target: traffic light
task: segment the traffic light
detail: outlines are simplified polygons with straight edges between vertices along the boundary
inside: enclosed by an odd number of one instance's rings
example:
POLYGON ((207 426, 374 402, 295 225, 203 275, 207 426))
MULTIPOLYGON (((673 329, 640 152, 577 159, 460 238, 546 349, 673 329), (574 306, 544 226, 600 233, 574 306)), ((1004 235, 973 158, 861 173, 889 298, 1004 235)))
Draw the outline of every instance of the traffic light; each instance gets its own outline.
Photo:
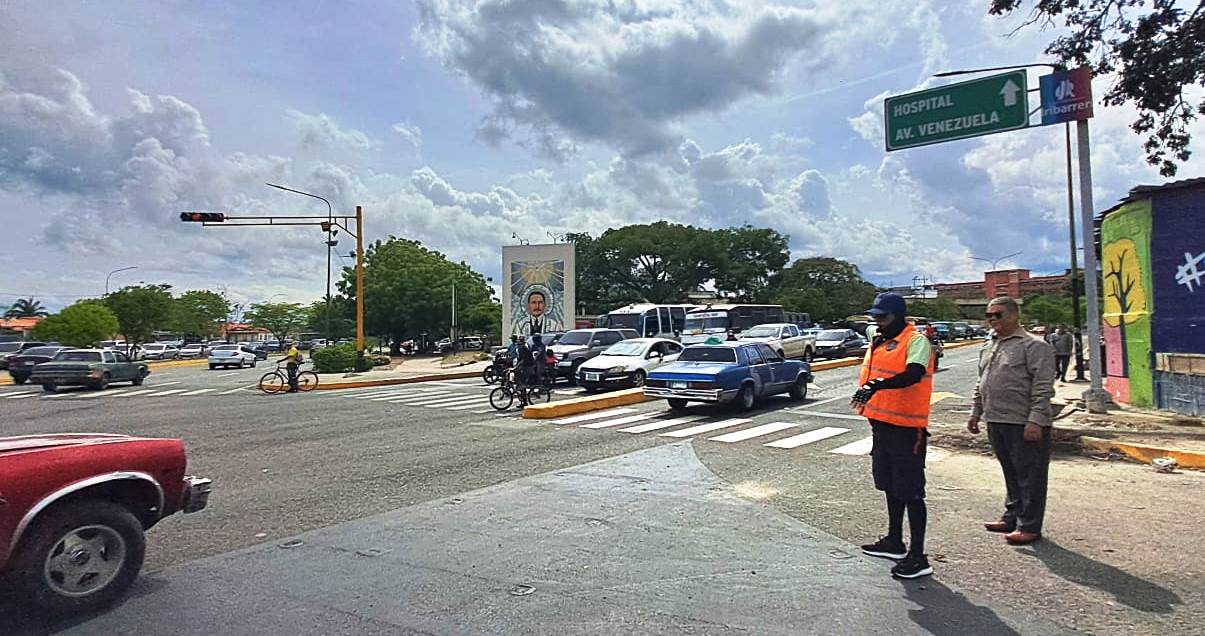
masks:
POLYGON ((180 221, 185 222, 219 223, 225 221, 225 213, 199 212, 182 212, 180 215, 180 221))
POLYGON ((328 233, 331 229, 331 222, 325 221, 321 221, 320 226, 321 230, 328 233))

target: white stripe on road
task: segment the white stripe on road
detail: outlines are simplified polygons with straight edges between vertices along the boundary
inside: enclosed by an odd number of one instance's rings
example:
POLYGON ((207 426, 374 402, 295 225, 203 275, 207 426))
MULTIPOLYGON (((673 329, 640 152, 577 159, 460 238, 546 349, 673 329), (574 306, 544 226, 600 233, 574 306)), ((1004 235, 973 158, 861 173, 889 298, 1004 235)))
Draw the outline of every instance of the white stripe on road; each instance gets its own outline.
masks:
POLYGON ((652 422, 629 428, 619 429, 620 432, 631 433, 635 434, 667 428, 708 418, 708 416, 698 415, 661 420, 656 420, 652 422))
POLYGON ((831 453, 855 456, 867 455, 871 451, 873 444, 873 437, 866 437, 829 451, 831 453))
POLYGON ((30 392, 28 393, 22 393, 10 395, 5 396, 5 399, 21 399, 25 398, 34 397, 37 393, 30 392))
POLYGON ((432 398, 437 396, 450 394, 451 392, 444 390, 437 390, 433 391, 425 390, 423 391, 397 391, 390 393, 382 394, 374 397, 366 398, 371 401, 382 401, 400 399, 416 399, 432 398))
POLYGON ((181 383, 181 381, 173 381, 169 382, 156 382, 152 384, 148 384, 145 386, 151 387, 155 387, 155 388, 168 386, 177 385, 181 383))
POLYGON ((239 372, 230 372, 228 373, 219 374, 213 377, 217 378, 230 377, 230 376, 239 375, 239 372))
POLYGON ((637 409, 627 408, 618 408, 605 411, 591 413, 553 420, 549 423, 556 424, 573 424, 596 419, 600 419, 622 414, 634 412, 637 409))
POLYGON ((727 443, 734 443, 770 434, 791 428, 796 428, 798 424, 790 422, 772 422, 770 423, 718 436, 709 438, 709 440, 727 443))
POLYGON ((425 406, 429 408, 436 408, 446 406, 459 405, 471 402, 488 401, 488 396, 463 395, 463 394, 455 397, 445 397, 435 400, 431 400, 402 404, 408 406, 425 406))
POLYGON ((252 387, 240 387, 222 392, 218 395, 226 395, 242 391, 243 391, 252 387))
POLYGON ((156 392, 148 389, 149 390, 143 390, 131 391, 119 393, 114 395, 114 397, 131 397, 135 396, 148 394, 156 392))
POLYGON ((868 421, 866 417, 856 415, 821 412, 808 412, 807 415, 810 416, 823 417, 836 419, 840 419, 864 422, 868 421))
POLYGON ((160 397, 169 395, 176 394, 188 391, 188 389, 171 389, 173 390, 160 391, 147 397, 160 397))
POLYGON ((462 394, 441 392, 420 396, 408 396, 389 399, 388 402, 392 404, 402 404, 416 406, 421 406, 446 401, 452 401, 468 397, 472 397, 468 394, 462 394))
POLYGON ((714 422, 676 431, 659 434, 660 436, 682 438, 730 427, 750 422, 751 419, 735 418, 714 422))
POLYGON ((87 393, 78 393, 72 395, 72 399, 93 399, 102 397, 117 396, 127 391, 107 391, 95 390, 87 393))
POLYGON ((797 407, 793 410, 805 409, 814 407, 835 401, 840 399, 844 396, 839 396, 830 398, 813 402, 797 407))
POLYGON ((655 417, 660 414, 656 412, 648 412, 627 416, 612 420, 606 420, 580 425, 582 428, 595 429, 607 428, 644 421, 655 417))
POLYGON ((16 391, 7 393, 5 397, 14 397, 18 395, 27 394, 32 394, 36 391, 24 390, 21 391, 16 391))
MULTIPOLYGON (((484 403, 479 403, 475 402, 465 405, 448 408, 445 410, 454 411, 466 410, 474 408, 478 408, 484 404, 488 404, 488 399, 487 397, 484 403)), ((478 412, 481 413, 489 413, 493 411, 491 411, 478 412)))
POLYGON ((211 392, 217 389, 207 388, 205 389, 200 389, 180 394, 181 397, 185 396, 189 396, 198 395, 211 392))
POLYGON ((789 437, 765 444, 764 446, 776 448, 790 449, 846 433, 851 429, 832 427, 824 427, 803 434, 789 437))
POLYGON ((436 404, 426 405, 426 408, 445 408, 449 407, 468 408, 479 407, 488 403, 488 397, 481 396, 479 397, 465 398, 452 402, 436 404))

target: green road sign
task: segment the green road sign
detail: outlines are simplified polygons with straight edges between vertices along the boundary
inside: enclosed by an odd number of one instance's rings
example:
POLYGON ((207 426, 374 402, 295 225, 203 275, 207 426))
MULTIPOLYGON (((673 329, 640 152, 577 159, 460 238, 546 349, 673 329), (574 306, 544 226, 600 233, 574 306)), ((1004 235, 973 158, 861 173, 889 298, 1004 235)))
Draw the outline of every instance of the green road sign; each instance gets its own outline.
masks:
POLYGON ((987 77, 887 98, 885 104, 886 151, 892 151, 990 134, 1027 127, 1029 115, 1027 100, 1027 77, 1024 69, 987 77))

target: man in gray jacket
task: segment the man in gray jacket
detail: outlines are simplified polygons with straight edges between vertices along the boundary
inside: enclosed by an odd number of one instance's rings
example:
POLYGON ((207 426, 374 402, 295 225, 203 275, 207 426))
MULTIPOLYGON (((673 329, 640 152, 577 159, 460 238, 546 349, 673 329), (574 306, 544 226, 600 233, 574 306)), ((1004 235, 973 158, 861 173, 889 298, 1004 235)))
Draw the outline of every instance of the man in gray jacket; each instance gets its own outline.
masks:
POLYGON ((1066 383, 1066 374, 1070 365, 1070 359, 1073 354, 1075 345, 1074 338, 1066 329, 1064 326, 1059 326, 1055 333, 1055 337, 1051 343, 1054 353, 1056 364, 1056 372, 1060 381, 1066 383))
POLYGON ((1046 501, 1051 442, 1052 411, 1050 401, 1054 394, 1055 361, 1053 347, 1020 327, 1020 311, 1016 302, 1007 296, 992 299, 986 310, 986 319, 998 336, 980 354, 978 383, 974 391, 973 413, 967 423, 967 431, 978 434, 981 419, 987 422, 989 440, 1002 469, 1007 493, 1004 512, 1000 520, 984 524, 988 531, 1006 533, 1005 538, 1010 544, 1021 545, 1037 541, 1041 535, 1046 501))

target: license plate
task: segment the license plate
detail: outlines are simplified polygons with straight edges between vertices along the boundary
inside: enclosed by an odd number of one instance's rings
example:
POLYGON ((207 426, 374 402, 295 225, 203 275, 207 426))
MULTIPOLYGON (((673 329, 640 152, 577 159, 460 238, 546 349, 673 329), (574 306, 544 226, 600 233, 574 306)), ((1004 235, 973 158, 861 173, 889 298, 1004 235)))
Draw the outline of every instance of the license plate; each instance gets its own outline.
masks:
POLYGON ((688 389, 688 382, 684 381, 671 381, 670 384, 670 388, 675 389, 688 389))
POLYGON ((586 381, 599 381, 601 378, 601 374, 597 373, 584 373, 586 381))

